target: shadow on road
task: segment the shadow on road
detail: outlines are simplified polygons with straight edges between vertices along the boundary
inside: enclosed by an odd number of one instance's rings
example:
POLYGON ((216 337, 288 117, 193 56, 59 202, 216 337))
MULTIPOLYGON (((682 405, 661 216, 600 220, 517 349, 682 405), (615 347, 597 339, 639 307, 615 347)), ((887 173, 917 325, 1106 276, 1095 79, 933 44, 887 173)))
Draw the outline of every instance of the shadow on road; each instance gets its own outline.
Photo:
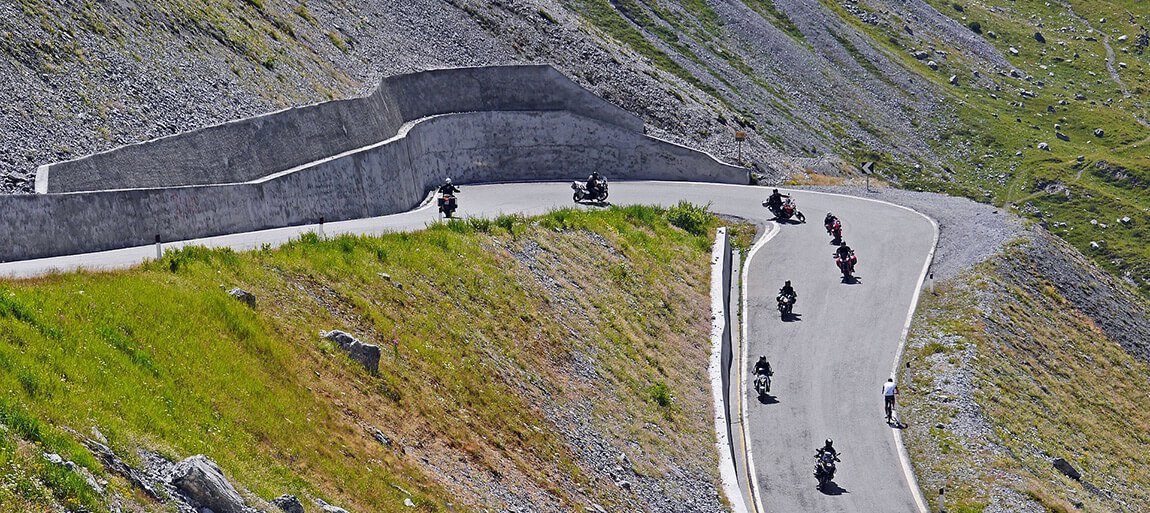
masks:
POLYGON ((843 488, 836 484, 835 482, 831 481, 825 486, 820 491, 825 495, 836 496, 848 493, 850 493, 850 491, 843 488))
POLYGON ((909 426, 907 424, 903 423, 897 418, 892 421, 887 421, 887 425, 892 428, 901 430, 906 428, 909 426))
POLYGON ((852 275, 851 277, 842 279, 841 282, 850 285, 855 285, 861 283, 861 278, 857 275, 852 275))
POLYGON ((799 322, 803 320, 801 318, 802 314, 798 314, 791 312, 792 313, 783 314, 780 319, 784 322, 799 322))
POLYGON ((783 219, 776 217, 769 219, 779 224, 796 225, 801 224, 805 224, 805 221, 800 221, 794 218, 788 219, 783 219))
POLYGON ((612 204, 608 201, 581 201, 576 204, 588 206, 603 207, 610 207, 612 204))
POLYGON ((759 402, 764 405, 779 404, 778 398, 768 393, 758 397, 759 402))

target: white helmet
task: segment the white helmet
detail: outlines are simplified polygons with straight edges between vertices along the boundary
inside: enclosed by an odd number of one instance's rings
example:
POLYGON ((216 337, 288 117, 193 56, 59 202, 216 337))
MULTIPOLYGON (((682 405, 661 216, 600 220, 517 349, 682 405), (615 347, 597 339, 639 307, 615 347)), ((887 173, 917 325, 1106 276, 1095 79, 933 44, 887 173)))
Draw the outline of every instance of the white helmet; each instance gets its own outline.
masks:
POLYGON ((449 177, 445 178, 445 184, 450 184, 452 183, 452 179, 449 177))

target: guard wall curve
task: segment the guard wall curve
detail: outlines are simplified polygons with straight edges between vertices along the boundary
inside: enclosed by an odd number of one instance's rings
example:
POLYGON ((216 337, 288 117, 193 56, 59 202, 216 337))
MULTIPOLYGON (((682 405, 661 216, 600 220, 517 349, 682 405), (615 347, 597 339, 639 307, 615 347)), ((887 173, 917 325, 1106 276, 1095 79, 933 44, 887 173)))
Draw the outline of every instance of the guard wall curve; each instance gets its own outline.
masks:
POLYGON ((50 164, 37 169, 37 193, 57 193, 119 189, 171 187, 246 182, 392 138, 406 122, 441 114, 489 111, 566 111, 642 133, 643 120, 587 91, 548 65, 526 65, 443 69, 384 78, 373 93, 365 97, 335 101, 284 110, 131 145, 61 163, 50 164))
MULTIPOLYGON (((9 214, 0 219, 0 260, 20 260, 152 244, 158 234, 164 242, 301 224, 377 216, 409 210, 425 199, 427 190, 450 174, 458 183, 584 179, 592 170, 599 170, 612 179, 644 179, 747 183, 747 169, 720 163, 710 155, 647 136, 631 127, 562 110, 558 111, 494 111, 439 115, 404 123, 390 139, 247 182, 160 188, 141 188, 56 194, 0 196, 0 206, 9 214)), ((466 194, 460 200, 465 211, 466 194)))

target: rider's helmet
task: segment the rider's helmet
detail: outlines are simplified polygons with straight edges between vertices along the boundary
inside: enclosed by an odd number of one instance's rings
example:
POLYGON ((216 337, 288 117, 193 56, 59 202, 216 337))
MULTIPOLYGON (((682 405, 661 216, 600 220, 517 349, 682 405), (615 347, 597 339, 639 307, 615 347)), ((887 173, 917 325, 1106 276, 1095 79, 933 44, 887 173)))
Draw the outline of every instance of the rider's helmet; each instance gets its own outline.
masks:
POLYGON ((452 184, 452 180, 450 177, 446 177, 448 178, 445 178, 445 184, 449 184, 448 185, 452 184))
POLYGON ((779 190, 777 189, 773 189, 772 193, 775 194, 779 194, 779 190))
POLYGON ((790 287, 791 285, 791 281, 786 279, 784 287, 790 287))
POLYGON ((761 355, 759 361, 762 362, 766 362, 767 359, 765 355, 761 355))
POLYGON ((839 246, 842 247, 846 247, 847 245, 845 239, 841 239, 840 242, 839 246))
POLYGON ((833 440, 828 438, 828 439, 825 440, 825 448, 833 448, 833 440))
POLYGON ((830 218, 834 217, 832 213, 831 212, 827 212, 826 214, 826 218, 830 218))

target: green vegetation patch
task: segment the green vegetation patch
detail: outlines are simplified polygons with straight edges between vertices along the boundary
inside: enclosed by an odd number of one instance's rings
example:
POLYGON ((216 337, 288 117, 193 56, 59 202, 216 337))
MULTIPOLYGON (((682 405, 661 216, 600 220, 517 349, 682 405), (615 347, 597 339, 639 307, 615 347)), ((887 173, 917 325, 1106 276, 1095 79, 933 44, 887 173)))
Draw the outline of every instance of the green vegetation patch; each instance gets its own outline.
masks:
POLYGON ((1023 252, 1014 249, 970 273, 937 286, 936 294, 924 294, 907 344, 905 377, 911 386, 902 395, 907 444, 924 490, 947 489, 948 510, 981 511, 1003 487, 1014 490, 1052 511, 1120 511, 1123 503, 1149 503, 1150 475, 1142 471, 1150 464, 1144 448, 1150 440, 1150 398, 1144 392, 1150 385, 1150 365, 1128 354, 1034 270, 1023 252), (993 431, 980 435, 978 430, 951 431, 950 423, 957 417, 956 400, 971 399, 946 396, 952 382, 967 374, 980 417, 993 431), (1067 478, 1051 465, 1052 458, 1064 458, 1083 475, 1081 483, 1067 478), (1089 485, 1109 489, 1110 494, 1095 494, 1089 485))
MULTIPOLYGON (((227 249, 183 248, 136 269, 110 273, 71 273, 0 285, 0 480, 0 510, 42 509, 52 504, 101 512, 102 506, 78 474, 44 465, 40 452, 55 452, 98 474, 103 470, 69 433, 88 433, 97 426, 116 452, 130 461, 141 446, 174 459, 202 453, 215 460, 237 484, 268 500, 284 493, 323 498, 353 511, 400 511, 409 497, 424 511, 468 510, 486 504, 481 491, 444 481, 420 457, 465 461, 470 469, 516 477, 517 486, 545 490, 572 508, 589 500, 621 508, 615 489, 595 488, 565 439, 541 405, 564 410, 587 402, 607 439, 634 441, 629 458, 651 476, 681 468, 709 477, 715 464, 706 365, 709 348, 709 252, 717 220, 702 207, 683 204, 670 212, 648 207, 613 208, 602 212, 563 210, 540 217, 453 220, 416 233, 325 239, 310 233, 279 248, 240 253, 227 249), (369 373, 319 333, 340 328, 383 349, 378 374, 369 373), (254 309, 225 293, 237 285, 258 297, 254 309), (585 362, 595 379, 579 378, 573 362, 585 362), (390 448, 372 437, 375 428, 388 436, 390 448)), ((111 475, 115 487, 130 487, 111 475)))

